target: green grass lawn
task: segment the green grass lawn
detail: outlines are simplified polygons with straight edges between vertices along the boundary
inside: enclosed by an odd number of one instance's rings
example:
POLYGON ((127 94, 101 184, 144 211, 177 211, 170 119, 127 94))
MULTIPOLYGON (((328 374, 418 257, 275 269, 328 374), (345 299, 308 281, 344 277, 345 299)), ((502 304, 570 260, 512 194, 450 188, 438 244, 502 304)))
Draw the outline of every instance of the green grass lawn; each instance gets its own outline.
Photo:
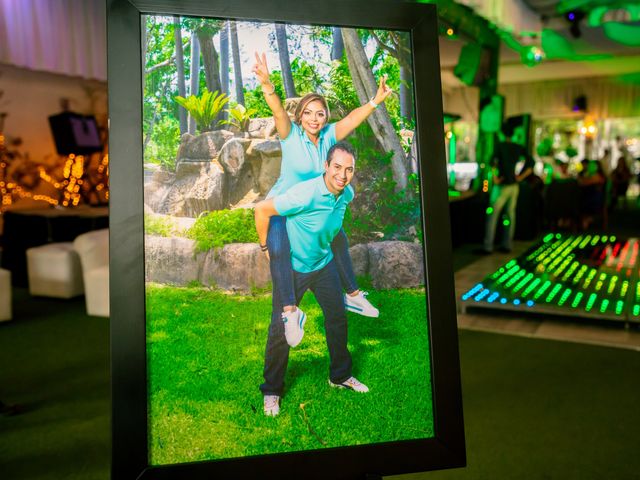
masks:
POLYGON ((240 296, 199 288, 178 288, 149 285, 147 289, 147 332, 149 372, 149 430, 150 464, 158 465, 420 438, 433 437, 433 420, 429 353, 425 298, 423 289, 372 292, 370 298, 382 314, 376 319, 349 314, 349 348, 353 356, 354 375, 371 388, 367 395, 328 386, 328 354, 325 341, 322 312, 310 291, 300 305, 308 315, 303 343, 291 351, 280 415, 274 418, 263 416, 260 385, 271 305, 270 295, 240 296))

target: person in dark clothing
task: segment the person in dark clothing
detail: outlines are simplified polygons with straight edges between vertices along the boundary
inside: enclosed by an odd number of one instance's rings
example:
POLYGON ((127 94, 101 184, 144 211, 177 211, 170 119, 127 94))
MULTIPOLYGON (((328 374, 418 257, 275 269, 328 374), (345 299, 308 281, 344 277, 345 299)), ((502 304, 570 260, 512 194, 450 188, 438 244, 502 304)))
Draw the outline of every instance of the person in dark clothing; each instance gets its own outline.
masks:
POLYGON ((513 129, 505 126, 502 131, 505 136, 505 141, 498 144, 495 150, 493 159, 494 173, 494 183, 490 199, 490 207, 485 226, 485 235, 483 249, 484 253, 492 253, 496 227, 503 209, 507 207, 507 213, 509 217, 509 225, 503 236, 501 251, 511 252, 515 228, 516 207, 519 191, 519 183, 530 175, 533 171, 534 161, 532 157, 523 146, 513 141, 513 129), (520 173, 515 172, 520 159, 524 158, 525 162, 520 173))

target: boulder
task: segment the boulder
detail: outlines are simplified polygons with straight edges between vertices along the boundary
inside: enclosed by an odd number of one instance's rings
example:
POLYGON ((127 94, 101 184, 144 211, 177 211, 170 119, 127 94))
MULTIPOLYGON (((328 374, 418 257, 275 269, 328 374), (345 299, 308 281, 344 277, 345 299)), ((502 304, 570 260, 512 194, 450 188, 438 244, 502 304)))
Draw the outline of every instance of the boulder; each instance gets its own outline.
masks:
POLYGON ((424 285, 424 269, 422 245, 403 241, 383 241, 368 244, 369 262, 369 271, 374 288, 379 289, 406 288, 424 285))
POLYGON ((178 216, 194 217, 198 217, 202 212, 222 209, 228 207, 227 191, 225 183, 224 172, 220 164, 216 162, 212 162, 201 169, 198 175, 191 177, 185 177, 182 181, 182 185, 188 187, 182 197, 183 201, 178 216))
POLYGON ((237 243, 225 245, 222 249, 210 250, 206 255, 200 277, 201 283, 226 290, 239 291, 250 291, 252 287, 264 288, 271 279, 268 260, 265 255, 260 249, 259 245, 254 243, 237 243))
POLYGON ((217 131, 206 132, 196 136, 193 136, 187 133, 183 134, 177 155, 177 162, 181 161, 186 162, 194 162, 210 161, 216 158, 219 154, 222 147, 228 140, 234 136, 233 133, 225 130, 215 130, 217 131))
POLYGON ((257 173, 257 178, 256 187, 260 194, 265 195, 272 188, 280 174, 281 162, 281 149, 279 141, 274 140, 258 141, 254 140, 247 151, 248 154, 260 157, 259 170, 257 173))
POLYGON ((195 241, 186 238, 174 237, 165 237, 145 235, 145 281, 167 284, 185 285, 199 278, 205 254, 194 255, 195 241))
POLYGON ((250 143, 248 154, 260 154, 261 156, 276 157, 281 158, 281 149, 280 142, 276 140, 254 140, 250 143))
POLYGON ((173 180, 162 184, 151 182, 145 187, 145 202, 154 212, 182 217, 197 217, 204 211, 226 208, 228 204, 224 179, 224 172, 220 164, 215 162, 180 162, 176 167, 176 173, 173 180))
POLYGON ((352 261, 354 271, 356 276, 363 276, 367 274, 369 269, 369 255, 368 248, 367 244, 358 244, 350 247, 349 251, 352 261))
POLYGON ((245 148, 240 140, 233 138, 226 142, 222 148, 219 155, 218 160, 227 174, 235 178, 237 178, 245 163, 245 148))
POLYGON ((150 208, 152 212, 160 212, 164 201, 171 189, 173 182, 175 179, 175 174, 164 171, 154 173, 148 183, 144 184, 144 204, 150 208))
POLYGON ((267 118, 256 118, 250 119, 248 129, 249 136, 252 138, 259 138, 263 139, 268 138, 276 134, 275 122, 272 116, 267 118))

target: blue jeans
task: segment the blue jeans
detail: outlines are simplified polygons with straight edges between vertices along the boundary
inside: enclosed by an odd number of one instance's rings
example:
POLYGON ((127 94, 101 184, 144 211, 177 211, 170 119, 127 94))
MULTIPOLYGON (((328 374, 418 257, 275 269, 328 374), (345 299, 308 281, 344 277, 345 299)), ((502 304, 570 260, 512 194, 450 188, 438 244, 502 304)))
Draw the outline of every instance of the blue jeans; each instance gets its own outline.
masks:
MULTIPOLYGON (((337 270, 336 262, 332 260, 329 264, 319 270, 308 273, 294 272, 295 298, 295 305, 299 302, 306 291, 310 289, 314 294, 323 312, 326 338, 330 358, 329 377, 333 383, 341 383, 351 377, 352 361, 347 346, 348 325, 342 293, 336 287, 339 281, 339 274, 337 270)), ((264 395, 282 395, 284 388, 284 381, 290 348, 286 341, 284 331, 284 324, 281 316, 284 305, 273 294, 272 303, 272 314, 265 353, 264 382, 259 388, 264 395)))
MULTIPOLYGON (((267 243, 270 259, 270 268, 273 286, 273 297, 278 296, 282 306, 296 305, 295 298, 289 238, 286 229, 286 217, 280 216, 272 216, 270 221, 267 239, 267 243)), ((339 275, 342 288, 348 293, 358 290, 349 250, 348 240, 342 228, 332 242, 331 247, 339 275)))

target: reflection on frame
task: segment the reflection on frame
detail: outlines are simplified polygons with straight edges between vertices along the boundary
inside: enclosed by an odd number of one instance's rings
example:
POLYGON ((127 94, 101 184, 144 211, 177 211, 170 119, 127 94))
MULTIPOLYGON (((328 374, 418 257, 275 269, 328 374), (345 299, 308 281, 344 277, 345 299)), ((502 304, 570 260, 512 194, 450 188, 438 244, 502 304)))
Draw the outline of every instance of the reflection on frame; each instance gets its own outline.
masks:
POLYGON ((158 465, 434 437, 418 170, 412 141, 415 128, 410 37, 405 32, 191 18, 147 16, 143 49, 145 53, 144 113, 143 117, 146 285, 150 464, 158 465))

